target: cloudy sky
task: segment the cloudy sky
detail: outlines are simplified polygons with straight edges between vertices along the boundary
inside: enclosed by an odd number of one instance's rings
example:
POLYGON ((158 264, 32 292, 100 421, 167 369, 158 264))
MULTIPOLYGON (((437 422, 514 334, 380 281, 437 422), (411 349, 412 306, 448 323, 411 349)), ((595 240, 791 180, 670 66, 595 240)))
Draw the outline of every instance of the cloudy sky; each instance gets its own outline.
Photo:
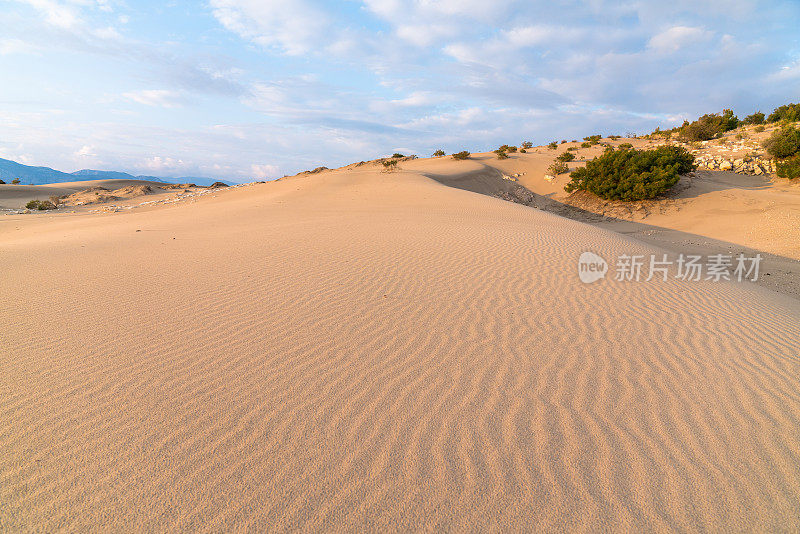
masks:
POLYGON ((320 165, 331 167, 397 152, 427 155, 436 149, 480 151, 527 140, 539 143, 600 133, 644 132, 729 106, 742 116, 800 98, 800 1, 700 0, 645 1, 381 0, 205 0, 200 2, 133 0, 0 0, 0 157, 70 171, 89 168, 168 176, 207 176, 239 181, 277 177, 320 165))

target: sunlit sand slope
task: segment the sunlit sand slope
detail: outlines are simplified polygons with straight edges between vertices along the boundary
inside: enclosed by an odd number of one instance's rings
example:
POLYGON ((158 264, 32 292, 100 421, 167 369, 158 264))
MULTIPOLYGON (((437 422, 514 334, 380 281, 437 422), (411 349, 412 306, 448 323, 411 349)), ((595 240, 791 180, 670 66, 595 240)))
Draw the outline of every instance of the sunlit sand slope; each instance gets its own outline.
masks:
POLYGON ((0 531, 261 530, 489 530, 493 529, 789 531, 800 529, 800 303, 764 290, 734 284, 603 281, 584 286, 577 278, 577 256, 587 249, 607 257, 654 251, 630 239, 522 206, 444 186, 420 175, 354 172, 325 174, 232 190, 188 205, 119 214, 27 219, 0 228, 0 370, 0 531))

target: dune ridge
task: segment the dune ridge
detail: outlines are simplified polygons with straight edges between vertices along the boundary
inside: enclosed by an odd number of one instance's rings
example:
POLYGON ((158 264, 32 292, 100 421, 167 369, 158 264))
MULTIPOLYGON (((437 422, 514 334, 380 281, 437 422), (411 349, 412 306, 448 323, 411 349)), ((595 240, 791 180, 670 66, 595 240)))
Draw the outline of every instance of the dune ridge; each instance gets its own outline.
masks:
POLYGON ((577 255, 588 249, 604 256, 658 251, 635 240, 530 208, 447 187, 414 172, 380 173, 366 169, 329 172, 231 191, 187 205, 138 212, 19 222, 0 228, 2 312, 0 406, 0 530, 304 530, 659 530, 797 530, 800 487, 800 302, 751 285, 677 282, 578 282, 577 255))

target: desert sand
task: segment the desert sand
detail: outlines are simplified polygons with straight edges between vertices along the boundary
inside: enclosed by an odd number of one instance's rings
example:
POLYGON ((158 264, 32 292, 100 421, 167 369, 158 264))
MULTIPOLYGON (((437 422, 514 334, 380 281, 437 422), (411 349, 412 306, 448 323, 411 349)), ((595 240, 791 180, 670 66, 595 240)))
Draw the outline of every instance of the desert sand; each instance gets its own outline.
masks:
MULTIPOLYGON (((577 277, 577 257, 587 249, 605 257, 664 252, 657 245, 551 213, 439 183, 489 183, 505 165, 526 167, 519 183, 540 199, 536 152, 500 162, 437 160, 406 161, 392 174, 367 165, 226 190, 185 201, 112 213, 49 213, 5 216, 0 219, 0 344, 0 531, 356 530, 793 531, 800 528, 800 301, 753 283, 603 280, 586 286, 577 277)), ((717 237, 755 248, 748 232, 721 231, 717 237)), ((688 199, 694 203, 727 195, 724 189, 688 199)), ((793 248, 770 249, 790 259, 793 248)))

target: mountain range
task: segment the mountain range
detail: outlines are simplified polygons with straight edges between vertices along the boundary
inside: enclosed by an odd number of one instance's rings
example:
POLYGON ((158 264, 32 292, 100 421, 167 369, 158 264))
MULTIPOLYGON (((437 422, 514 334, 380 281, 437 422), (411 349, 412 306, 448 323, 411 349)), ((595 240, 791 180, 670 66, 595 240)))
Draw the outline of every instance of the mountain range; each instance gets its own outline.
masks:
POLYGON ((0 180, 10 184, 13 179, 19 179, 22 184, 29 185, 38 185, 67 182, 114 179, 143 180, 170 183, 194 183, 198 185, 209 185, 215 182, 219 181, 232 185, 233 182, 203 177, 187 177, 167 178, 141 175, 135 176, 125 172, 93 170, 86 169, 71 173, 67 173, 47 167, 40 167, 24 165, 13 161, 0 158, 0 180))

